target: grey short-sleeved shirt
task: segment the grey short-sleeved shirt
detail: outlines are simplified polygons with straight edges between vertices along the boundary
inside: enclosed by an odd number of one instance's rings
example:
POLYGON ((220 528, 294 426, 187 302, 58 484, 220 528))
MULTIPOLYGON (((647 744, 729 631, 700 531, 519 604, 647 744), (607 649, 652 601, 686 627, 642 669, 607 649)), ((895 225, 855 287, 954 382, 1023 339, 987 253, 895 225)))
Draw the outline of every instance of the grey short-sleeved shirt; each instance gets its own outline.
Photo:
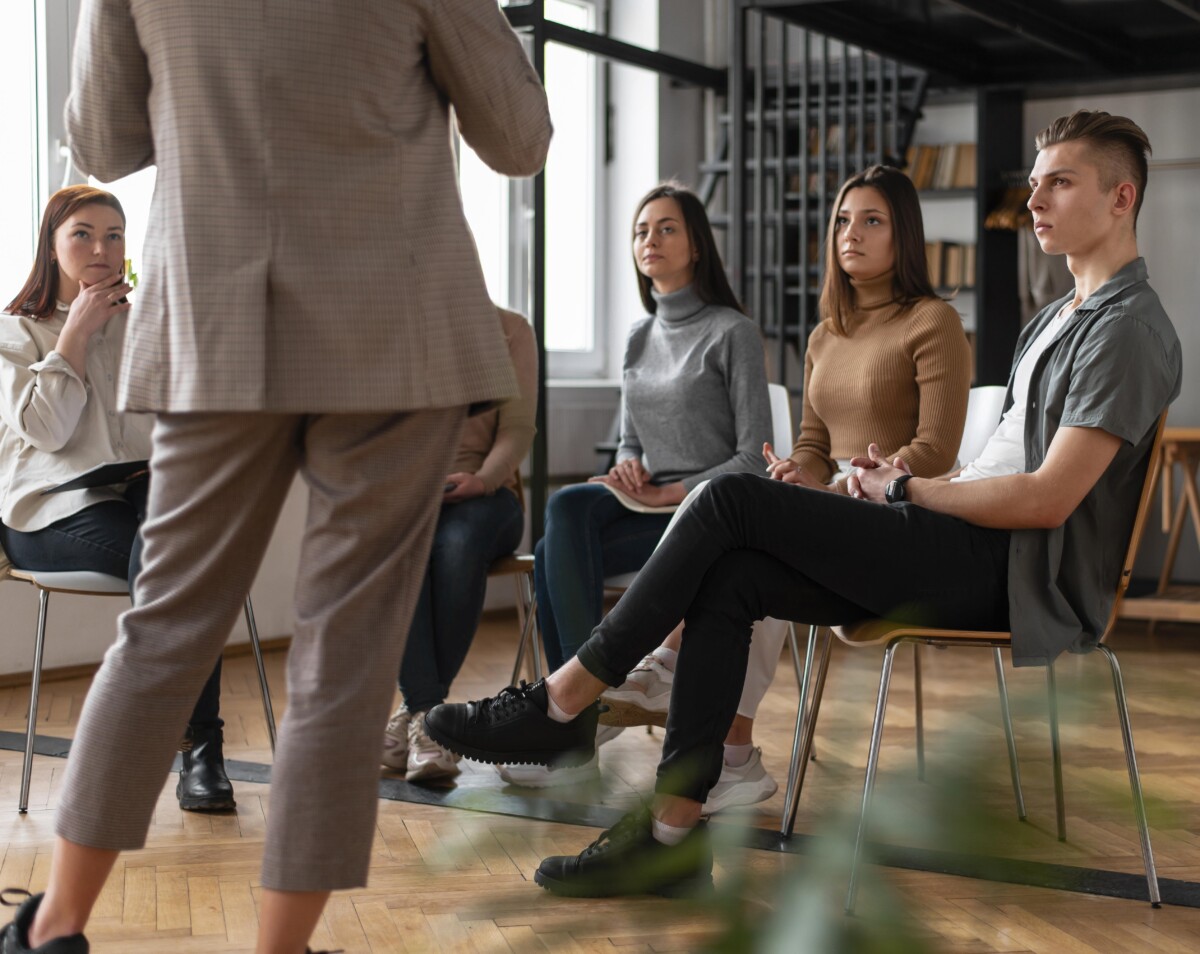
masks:
MULTIPOLYGON (((1123 440, 1115 459, 1061 528, 1012 531, 1008 579, 1014 665, 1044 665, 1064 651, 1085 652, 1095 645, 1107 625, 1144 478, 1158 418, 1180 391, 1182 376, 1181 343, 1155 292, 1149 287, 1144 259, 1132 260, 1084 301, 1038 359, 1032 374, 1024 440, 1027 472, 1039 468, 1059 427, 1099 427, 1123 440)), ((1063 305, 1067 298, 1049 305, 1027 327, 1019 338, 1013 370, 1028 346, 1063 305)), ((1005 407, 1012 403, 1012 375, 1005 407)))

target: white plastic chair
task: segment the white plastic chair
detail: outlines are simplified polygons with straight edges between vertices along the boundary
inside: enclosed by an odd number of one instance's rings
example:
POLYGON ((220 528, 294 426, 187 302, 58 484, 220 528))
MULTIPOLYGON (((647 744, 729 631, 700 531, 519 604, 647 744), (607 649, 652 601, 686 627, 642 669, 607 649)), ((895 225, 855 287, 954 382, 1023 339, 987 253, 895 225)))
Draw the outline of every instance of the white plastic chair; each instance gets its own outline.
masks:
MULTIPOLYGON (((51 592, 77 595, 129 597, 128 584, 125 579, 91 571, 33 571, 21 570, 9 565, 4 570, 0 580, 11 580, 31 584, 39 590, 39 606, 31 684, 31 693, 18 810, 22 814, 27 812, 30 784, 48 606, 51 592)), ((251 600, 247 594, 244 605, 244 611, 257 668, 272 752, 276 742, 276 727, 265 668, 251 600)))

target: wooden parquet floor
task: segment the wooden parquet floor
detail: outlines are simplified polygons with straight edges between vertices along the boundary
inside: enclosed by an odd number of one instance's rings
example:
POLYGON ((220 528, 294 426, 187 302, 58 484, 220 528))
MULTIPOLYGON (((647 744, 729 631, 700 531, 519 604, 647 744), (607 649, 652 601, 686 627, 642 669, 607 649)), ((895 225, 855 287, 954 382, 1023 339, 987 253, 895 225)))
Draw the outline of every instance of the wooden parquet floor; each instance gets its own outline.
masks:
MULTIPOLYGON (((369 888, 335 894, 312 943, 357 952, 655 952, 703 950, 736 923, 839 924, 844 873, 835 835, 858 808, 880 653, 836 647, 796 831, 819 837, 801 855, 718 845, 719 902, 701 906, 648 898, 584 901, 553 898, 532 884, 532 874, 543 855, 577 852, 597 830, 517 816, 381 800, 369 888)), ((1107 670, 1098 657, 1066 658, 1058 665, 1067 799, 1068 842, 1056 841, 1042 672, 1008 670, 1030 820, 1015 820, 989 653, 924 649, 927 782, 915 781, 910 665, 898 663, 878 785, 876 839, 892 844, 1138 873, 1141 866, 1107 670)), ((266 785, 237 782, 237 813, 209 816, 180 812, 171 779, 164 789, 145 850, 124 855, 103 893, 88 932, 97 954, 253 951, 260 889, 257 870, 270 794, 266 785)), ((1200 909, 1101 897, 911 870, 873 868, 859 904, 859 927, 906 931, 931 952, 1200 952, 1200 909)), ((1160 877, 1200 881, 1200 626, 1160 625, 1151 639, 1142 624, 1129 624, 1113 641, 1124 666, 1160 877)), ((47 878, 55 807, 65 761, 36 757, 29 815, 16 814, 21 755, 0 750, 0 886, 41 887, 47 878)), ((603 782, 586 790, 542 793, 543 798, 624 808, 650 787, 662 735, 629 730, 602 749, 603 782)), ((236 656, 226 662, 223 702, 228 758, 269 764, 270 754, 251 660, 236 656)), ((512 619, 486 618, 454 693, 460 700, 493 693, 510 668, 516 642, 512 619)), ((769 769, 782 784, 790 750, 796 688, 786 655, 761 711, 756 735, 769 769)), ((44 684, 38 734, 71 738, 89 680, 71 679, 44 684)), ((788 926, 781 949, 816 954, 859 954, 865 942, 820 940, 788 926)), ((28 689, 0 689, 0 730, 23 732, 28 689)), ((465 763, 458 791, 512 794, 489 767, 465 763)), ((286 708, 283 653, 273 653, 268 662, 278 717, 286 708)), ((765 830, 778 825, 782 791, 747 820, 765 830)), ((749 941, 733 942, 723 950, 751 950, 749 941)))

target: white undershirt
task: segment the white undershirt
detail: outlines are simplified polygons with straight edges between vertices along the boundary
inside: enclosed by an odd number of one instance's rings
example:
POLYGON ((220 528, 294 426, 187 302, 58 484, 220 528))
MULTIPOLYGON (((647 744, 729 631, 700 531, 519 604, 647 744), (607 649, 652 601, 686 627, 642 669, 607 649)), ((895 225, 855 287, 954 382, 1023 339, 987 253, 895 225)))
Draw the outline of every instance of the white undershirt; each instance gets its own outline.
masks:
POLYGON ((966 465, 954 481, 964 481, 1025 473, 1024 433, 1029 386, 1033 369, 1038 359, 1073 314, 1075 306, 1069 301, 1047 325, 1025 352, 1017 367, 1013 381, 1013 404, 1002 417, 995 431, 977 458, 966 465))

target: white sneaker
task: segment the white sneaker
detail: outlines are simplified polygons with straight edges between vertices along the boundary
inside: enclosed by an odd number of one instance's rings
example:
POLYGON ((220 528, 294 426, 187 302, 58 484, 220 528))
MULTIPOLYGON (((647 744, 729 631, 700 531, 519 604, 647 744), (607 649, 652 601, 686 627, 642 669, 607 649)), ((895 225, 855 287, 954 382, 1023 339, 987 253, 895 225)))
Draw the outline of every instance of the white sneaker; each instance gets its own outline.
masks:
POLYGON ((644 658, 630 673, 623 685, 607 690, 601 697, 601 703, 609 708, 600 714, 600 723, 607 725, 630 726, 651 724, 665 727, 673 680, 673 671, 666 666, 656 650, 644 658))
POLYGON ((569 767, 554 767, 526 764, 515 764, 497 765, 497 770, 502 780, 511 785, 528 788, 544 788, 560 786, 578 785, 595 782, 600 778, 597 753, 587 762, 582 765, 569 767))
POLYGON ((411 715, 405 704, 401 704, 391 716, 386 726, 381 763, 386 767, 402 772, 406 771, 409 749, 408 732, 411 715))
POLYGON ((439 745, 430 738, 425 728, 424 713, 413 713, 408 729, 408 750, 406 780, 412 782, 451 778, 460 774, 461 770, 458 765, 461 757, 439 745))
POLYGON ((752 805, 770 798, 779 789, 776 781, 768 774, 763 766, 761 748, 755 746, 747 762, 740 766, 723 765, 719 781, 710 791, 702 811, 706 815, 736 807, 752 805))

